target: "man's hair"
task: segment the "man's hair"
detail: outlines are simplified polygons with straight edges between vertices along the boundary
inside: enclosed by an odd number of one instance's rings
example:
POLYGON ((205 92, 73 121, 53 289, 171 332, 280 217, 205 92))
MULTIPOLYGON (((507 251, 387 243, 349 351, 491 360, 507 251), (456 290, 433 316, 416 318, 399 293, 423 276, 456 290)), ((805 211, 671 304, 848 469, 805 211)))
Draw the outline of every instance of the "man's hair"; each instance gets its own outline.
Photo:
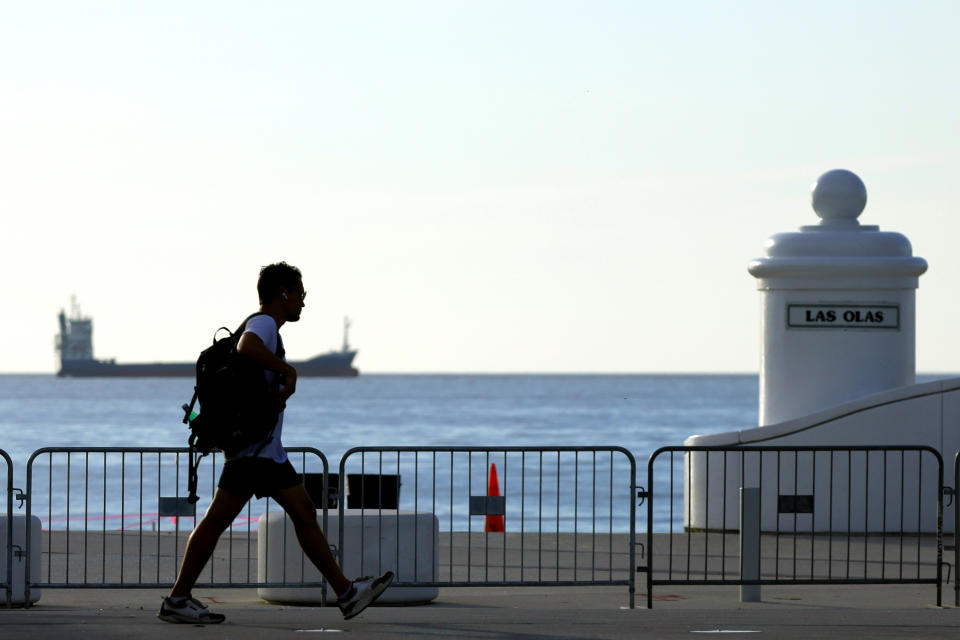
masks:
POLYGON ((285 289, 292 290, 303 279, 300 270, 284 262, 263 266, 260 272, 257 287, 260 303, 265 304, 269 303, 285 289))

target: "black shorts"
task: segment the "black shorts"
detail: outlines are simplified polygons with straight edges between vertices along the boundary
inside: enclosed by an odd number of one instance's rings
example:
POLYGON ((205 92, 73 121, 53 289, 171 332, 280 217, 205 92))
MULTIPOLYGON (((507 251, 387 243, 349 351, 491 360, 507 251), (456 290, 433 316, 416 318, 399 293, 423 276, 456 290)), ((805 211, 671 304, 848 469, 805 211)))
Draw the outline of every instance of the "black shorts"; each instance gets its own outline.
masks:
POLYGON ((302 483, 302 477, 296 471, 289 460, 280 463, 268 458, 248 456, 244 456, 229 460, 225 463, 217 486, 234 495, 248 497, 254 493, 259 499, 266 496, 273 497, 278 492, 302 483))

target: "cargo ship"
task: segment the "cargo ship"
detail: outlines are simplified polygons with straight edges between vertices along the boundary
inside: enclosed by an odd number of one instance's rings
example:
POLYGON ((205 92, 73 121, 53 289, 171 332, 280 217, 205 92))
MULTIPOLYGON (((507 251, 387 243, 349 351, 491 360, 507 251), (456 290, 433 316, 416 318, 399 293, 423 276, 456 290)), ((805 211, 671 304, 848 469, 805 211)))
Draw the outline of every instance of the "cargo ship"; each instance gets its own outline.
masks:
MULTIPOLYGON (((59 314, 59 333, 56 339, 56 349, 59 355, 60 367, 56 375, 63 377, 194 377, 196 372, 195 362, 118 363, 113 359, 99 360, 94 357, 92 343, 92 319, 82 315, 74 301, 70 317, 62 309, 59 314)), ((303 361, 290 361, 301 377, 355 377, 360 373, 352 364, 358 350, 350 348, 348 337, 350 322, 349 318, 344 318, 343 344, 339 351, 334 350, 303 361)))

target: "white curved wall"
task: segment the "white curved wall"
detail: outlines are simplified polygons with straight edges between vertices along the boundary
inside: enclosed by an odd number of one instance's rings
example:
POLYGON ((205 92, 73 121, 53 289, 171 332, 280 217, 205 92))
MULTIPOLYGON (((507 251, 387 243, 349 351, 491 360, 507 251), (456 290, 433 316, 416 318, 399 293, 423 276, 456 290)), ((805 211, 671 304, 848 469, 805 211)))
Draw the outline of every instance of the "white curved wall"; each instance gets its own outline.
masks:
MULTIPOLYGON (((888 390, 778 424, 718 434, 692 436, 683 443, 687 446, 861 446, 865 445, 928 446, 941 453, 945 485, 954 486, 954 458, 960 447, 960 378, 952 378, 888 390)), ((850 463, 852 505, 834 504, 830 511, 827 499, 815 500, 815 515, 801 514, 796 522, 797 530, 876 531, 884 530, 883 515, 886 506, 886 529, 916 530, 931 531, 936 527, 936 503, 931 499, 917 505, 918 490, 928 497, 938 481, 933 456, 924 456, 922 462, 909 455, 903 459, 903 496, 900 492, 901 461, 887 456, 888 486, 884 488, 881 471, 885 460, 877 453, 868 458, 854 456, 850 463)), ((684 489, 690 516, 685 523, 688 527, 718 529, 723 524, 734 529, 738 527, 738 491, 741 484, 739 455, 728 455, 724 486, 722 454, 712 452, 708 475, 706 453, 700 452, 688 455, 690 483, 684 489)), ((812 493, 828 486, 828 458, 820 453, 815 461, 809 455, 798 458, 796 468, 789 456, 781 459, 781 486, 784 493, 812 493)), ((763 530, 794 530, 793 516, 776 515, 776 491, 764 491, 763 530)), ((743 462, 747 486, 758 486, 760 465, 755 456, 747 455, 743 462)), ((777 485, 772 458, 765 458, 762 481, 768 489, 777 485)), ((834 483, 845 482, 848 470, 844 459, 834 456, 834 483)), ((944 531, 953 532, 954 504, 944 510, 944 531)))

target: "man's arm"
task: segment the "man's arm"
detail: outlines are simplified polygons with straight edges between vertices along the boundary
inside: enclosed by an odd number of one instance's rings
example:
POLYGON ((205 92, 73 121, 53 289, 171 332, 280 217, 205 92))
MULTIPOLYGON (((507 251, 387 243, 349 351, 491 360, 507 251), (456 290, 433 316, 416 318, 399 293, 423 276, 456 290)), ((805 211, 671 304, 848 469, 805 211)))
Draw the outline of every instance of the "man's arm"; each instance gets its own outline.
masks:
POLYGON ((252 332, 244 332, 238 343, 237 351, 253 360, 258 365, 265 369, 276 372, 284 377, 281 393, 281 398, 285 400, 294 394, 296 388, 297 374, 296 369, 269 350, 258 335, 252 332))

